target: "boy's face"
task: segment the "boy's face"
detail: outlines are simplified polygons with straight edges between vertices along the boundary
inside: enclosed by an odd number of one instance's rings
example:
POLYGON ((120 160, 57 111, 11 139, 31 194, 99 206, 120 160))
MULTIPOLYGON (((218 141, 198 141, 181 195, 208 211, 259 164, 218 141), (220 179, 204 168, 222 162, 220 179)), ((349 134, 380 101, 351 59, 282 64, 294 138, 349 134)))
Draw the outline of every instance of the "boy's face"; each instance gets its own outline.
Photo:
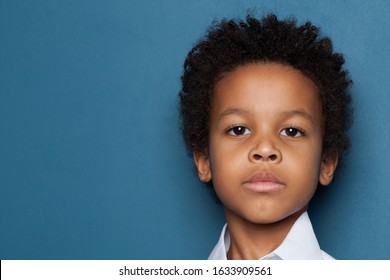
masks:
POLYGON ((210 116, 209 149, 203 153, 193 153, 200 179, 205 182, 212 180, 215 191, 224 205, 227 214, 255 223, 264 224, 276 222, 304 210, 315 192, 318 182, 325 186, 331 182, 337 163, 337 157, 322 157, 323 122, 321 101, 315 85, 311 80, 293 68, 275 63, 258 63, 242 66, 224 76, 216 85, 212 101, 210 116))

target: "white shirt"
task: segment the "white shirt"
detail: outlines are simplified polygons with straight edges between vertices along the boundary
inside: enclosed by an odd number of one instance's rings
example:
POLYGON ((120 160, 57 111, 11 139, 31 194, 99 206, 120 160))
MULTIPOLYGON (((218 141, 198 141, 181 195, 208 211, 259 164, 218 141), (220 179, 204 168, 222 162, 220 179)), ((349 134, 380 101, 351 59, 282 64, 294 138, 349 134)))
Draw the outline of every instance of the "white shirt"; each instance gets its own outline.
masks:
MULTIPOLYGON (((307 212, 304 212, 296 221, 290 230, 283 242, 272 252, 260 259, 262 260, 330 260, 335 259, 320 249, 319 245, 307 212)), ((230 246, 230 236, 226 224, 225 224, 218 242, 211 253, 208 259, 211 260, 227 260, 227 253, 230 246)))

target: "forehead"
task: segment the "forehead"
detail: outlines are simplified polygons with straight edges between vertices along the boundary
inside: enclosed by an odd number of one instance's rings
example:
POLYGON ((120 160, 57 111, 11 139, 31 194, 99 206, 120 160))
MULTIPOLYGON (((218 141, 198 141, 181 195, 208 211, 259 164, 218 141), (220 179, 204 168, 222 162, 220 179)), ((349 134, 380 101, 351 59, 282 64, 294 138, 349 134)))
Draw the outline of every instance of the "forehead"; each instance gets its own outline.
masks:
POLYGON ((228 107, 245 107, 245 109, 250 111, 273 112, 279 108, 281 110, 300 110, 307 111, 311 114, 322 113, 322 109, 321 102, 316 85, 311 79, 292 67, 276 63, 251 63, 237 68, 231 72, 225 73, 217 83, 215 87, 212 102, 212 112, 222 110, 228 107))

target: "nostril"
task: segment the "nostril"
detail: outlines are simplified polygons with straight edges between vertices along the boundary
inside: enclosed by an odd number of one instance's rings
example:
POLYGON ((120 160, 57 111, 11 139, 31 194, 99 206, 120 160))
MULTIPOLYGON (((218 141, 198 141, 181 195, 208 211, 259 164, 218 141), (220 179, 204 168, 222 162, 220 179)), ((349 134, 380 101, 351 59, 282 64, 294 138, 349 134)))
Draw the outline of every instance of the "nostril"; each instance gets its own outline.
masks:
POLYGON ((272 155, 269 156, 269 157, 271 161, 275 161, 277 158, 278 157, 274 154, 272 155))
POLYGON ((277 154, 273 154, 267 155, 264 156, 259 153, 254 153, 253 155, 252 153, 252 158, 254 161, 258 161, 262 160, 267 161, 276 161, 278 160, 278 156, 277 154))
POLYGON ((262 157, 260 155, 256 154, 253 156, 256 161, 261 159, 262 157))

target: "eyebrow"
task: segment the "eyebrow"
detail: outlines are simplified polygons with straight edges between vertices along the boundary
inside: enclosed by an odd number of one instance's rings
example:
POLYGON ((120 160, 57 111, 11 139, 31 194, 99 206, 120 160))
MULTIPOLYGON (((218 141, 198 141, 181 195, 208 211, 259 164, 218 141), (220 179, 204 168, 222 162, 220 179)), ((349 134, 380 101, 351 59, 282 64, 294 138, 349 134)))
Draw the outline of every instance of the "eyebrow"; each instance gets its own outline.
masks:
MULTIPOLYGON (((254 114, 252 112, 243 109, 237 108, 229 108, 224 111, 218 116, 218 121, 222 120, 225 117, 231 115, 244 115, 249 116, 254 114)), ((285 111, 281 112, 280 114, 285 118, 287 118, 295 116, 300 116, 306 119, 312 123, 314 124, 314 120, 311 114, 308 113, 303 110, 297 109, 299 110, 285 111)))
POLYGON ((290 111, 285 111, 281 113, 284 117, 288 118, 289 117, 296 116, 300 116, 308 120, 313 124, 314 124, 314 120, 312 115, 308 113, 307 113, 303 110, 294 110, 290 111))
POLYGON ((252 113, 246 110, 238 108, 229 108, 220 113, 218 117, 218 121, 219 121, 225 117, 231 115, 253 115, 252 113))

